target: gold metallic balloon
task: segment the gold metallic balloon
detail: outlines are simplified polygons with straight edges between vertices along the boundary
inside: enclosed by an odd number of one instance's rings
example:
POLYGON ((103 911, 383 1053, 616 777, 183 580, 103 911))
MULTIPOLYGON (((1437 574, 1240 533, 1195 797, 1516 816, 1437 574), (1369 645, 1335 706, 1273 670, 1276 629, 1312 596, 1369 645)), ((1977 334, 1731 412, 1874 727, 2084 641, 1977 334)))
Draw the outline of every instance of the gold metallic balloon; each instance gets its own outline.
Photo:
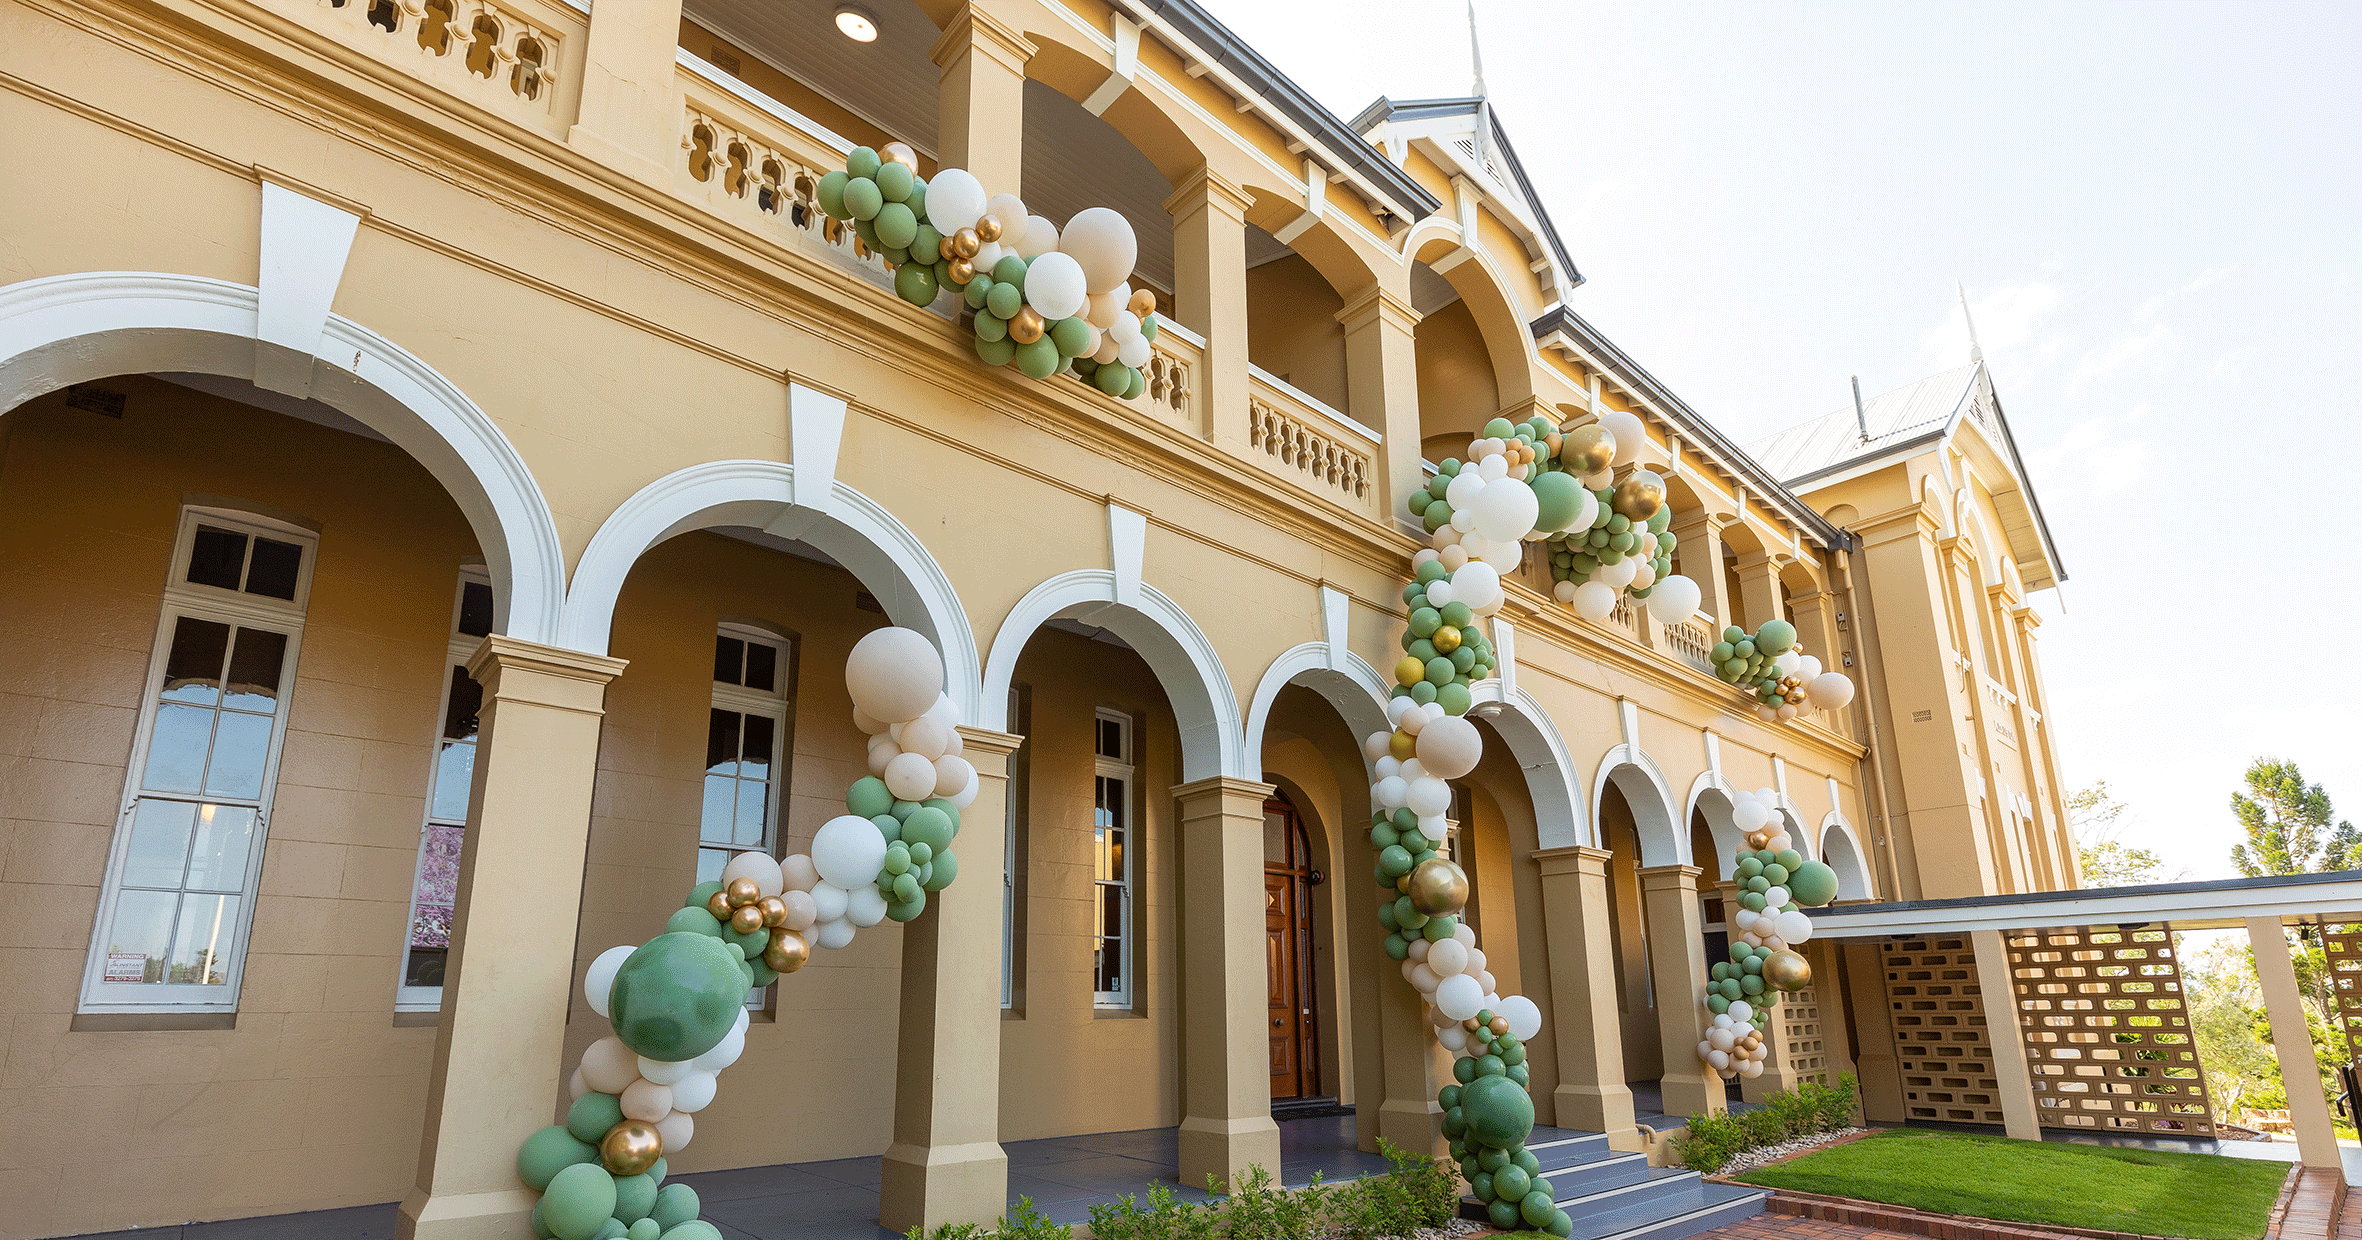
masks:
POLYGON ((647 1172, 663 1155, 663 1142, 656 1128, 647 1122, 627 1119, 610 1128, 600 1143, 602 1165, 613 1175, 627 1177, 647 1172))
POLYGON ((1504 1016, 1494 1016, 1488 1026, 1493 1034, 1497 1037, 1505 1035, 1509 1032, 1509 1024, 1504 1016))
POLYGON ((1461 629, 1451 625, 1442 625, 1428 638, 1439 654, 1450 654, 1461 646, 1463 637, 1461 629))
POLYGON ((723 888, 723 892, 732 908, 755 904, 761 897, 759 887, 752 878, 741 877, 730 880, 723 888))
POLYGON ((1029 344, 1039 340, 1046 330, 1046 324, 1041 314, 1030 305, 1024 305, 1008 321, 1009 336, 1020 344, 1029 344))
POLYGON ((734 909, 728 924, 733 931, 740 934, 751 934, 763 928, 764 922, 764 914, 759 904, 747 904, 734 909))
POLYGON ((1470 883, 1465 873, 1455 862, 1439 857, 1433 857, 1422 862, 1410 872, 1407 892, 1415 908, 1429 916, 1456 915, 1466 905, 1470 892, 1470 883))
POLYGON ((1614 462, 1617 447, 1611 433, 1604 427, 1595 423, 1578 427, 1564 433, 1556 450, 1558 460, 1570 471, 1579 475, 1588 475, 1607 468, 1614 462))
POLYGON ((717 891, 709 897, 704 906, 706 911, 719 921, 728 922, 731 918, 734 910, 725 891, 717 891))
POLYGON ((953 283, 963 285, 972 281, 977 273, 971 257, 954 255, 949 262, 948 272, 953 283))
POLYGON ((754 906, 761 911, 761 923, 764 927, 777 928, 785 925, 788 914, 787 907, 781 897, 764 897, 754 906))
POLYGON ((797 971, 809 961, 811 949, 807 941, 798 932, 781 927, 771 930, 770 940, 762 955, 763 963, 776 973, 785 974, 797 971))
POLYGON ((955 257, 963 259, 973 259, 981 247, 982 241, 976 229, 971 227, 963 227, 946 239, 946 245, 955 257))
POLYGON ((1767 984, 1782 992, 1794 992, 1810 986, 1812 982, 1812 971, 1808 960, 1799 952, 1784 948, 1770 954, 1764 961, 1762 974, 1767 984))
POLYGON ((1145 288, 1134 289, 1126 308, 1139 317, 1145 317, 1155 311, 1155 300, 1153 291, 1145 288))
POLYGON ((1655 515, 1665 502, 1665 485, 1662 477, 1650 470, 1636 469, 1614 488, 1613 509, 1636 523, 1643 522, 1655 515))
POLYGON ((915 173, 919 170, 916 153, 912 148, 902 142, 890 142, 877 151, 883 161, 901 163, 908 167, 915 173))
POLYGON ((1409 734, 1398 729, 1389 736, 1389 754, 1399 761, 1408 760, 1416 756, 1416 740, 1409 734))
POLYGON ((982 242, 996 242, 1004 235, 1004 225, 995 215, 985 214, 980 216, 973 228, 976 236, 982 242))
POLYGON ((1760 851, 1769 846, 1770 833, 1766 830, 1758 830, 1747 833, 1745 840, 1750 850, 1760 851))

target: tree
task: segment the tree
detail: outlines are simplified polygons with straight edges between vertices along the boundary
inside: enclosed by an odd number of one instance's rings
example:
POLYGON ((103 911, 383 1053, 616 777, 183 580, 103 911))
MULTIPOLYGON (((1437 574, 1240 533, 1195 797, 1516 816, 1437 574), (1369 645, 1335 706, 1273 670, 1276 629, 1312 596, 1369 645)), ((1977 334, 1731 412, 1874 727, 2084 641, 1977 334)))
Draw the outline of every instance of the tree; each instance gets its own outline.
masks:
POLYGON ((2362 867, 2362 837, 2348 821, 2332 822, 2334 812, 2331 800, 2320 784, 2306 784, 2296 763, 2273 758, 2257 758, 2244 775, 2245 792, 2233 792, 2230 805, 2246 834, 2245 842, 2233 846, 2230 856, 2233 863, 2247 878, 2336 871, 2362 867))
POLYGON ((2104 780, 2071 793, 2065 801, 2069 824, 2077 843, 2081 884, 2087 888, 2133 885, 2160 881, 2161 861, 2152 850, 2130 846, 2115 838, 2121 818, 2130 807, 2112 797, 2104 780))

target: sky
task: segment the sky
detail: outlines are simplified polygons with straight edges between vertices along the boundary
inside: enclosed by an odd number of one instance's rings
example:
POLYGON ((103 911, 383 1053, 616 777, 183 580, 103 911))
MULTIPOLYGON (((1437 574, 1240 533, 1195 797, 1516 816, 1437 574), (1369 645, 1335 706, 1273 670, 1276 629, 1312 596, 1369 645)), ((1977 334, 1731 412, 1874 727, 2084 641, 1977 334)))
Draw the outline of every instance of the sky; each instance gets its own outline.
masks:
MULTIPOLYGON (((1982 348, 2070 580, 2034 596, 2052 729, 2070 789, 2104 780, 2128 809, 2118 838, 2159 852, 2168 877, 2224 878, 2238 830, 2227 803, 2253 757, 2284 756, 2362 821, 2362 686, 2341 678, 2356 663, 2362 442, 2354 376, 2362 364, 2362 161, 2362 6, 2279 3, 1601 3, 1476 0, 1486 90, 1586 282, 1570 304, 1738 443, 1850 404, 1849 375, 1871 396, 1968 360, 1955 288, 1964 284, 1982 348)), ((1471 87, 1464 0, 1361 0, 1350 9, 1310 0, 1202 0, 1206 7, 1332 109, 1348 117, 1372 100, 1465 95, 1471 87)))

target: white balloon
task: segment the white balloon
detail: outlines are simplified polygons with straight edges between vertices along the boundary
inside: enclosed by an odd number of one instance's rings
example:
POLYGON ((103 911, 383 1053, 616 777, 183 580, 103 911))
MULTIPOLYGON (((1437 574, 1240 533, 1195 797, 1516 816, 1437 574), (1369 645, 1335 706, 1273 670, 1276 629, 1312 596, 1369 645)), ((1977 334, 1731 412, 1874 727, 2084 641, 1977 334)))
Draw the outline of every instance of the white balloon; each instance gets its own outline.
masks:
POLYGON ((914 719, 927 711, 934 703, 943 686, 943 668, 939 653, 925 636, 907 628, 889 627, 870 632, 855 645, 846 662, 846 684, 855 704, 875 718, 893 723, 914 719))
MULTIPOLYGON (((933 762, 921 754, 902 752, 887 763, 882 777, 888 789, 897 800, 920 801, 932 796, 937 779, 937 773, 933 762)), ((822 874, 828 873, 824 864, 822 874)))
POLYGON ((712 1102, 717 1092, 718 1082, 713 1072, 697 1072, 685 1078, 671 1087, 673 1109, 683 1113, 694 1113, 702 1110, 712 1102))
POLYGON ((1781 913, 1778 918, 1779 937, 1791 944, 1809 941, 1813 932, 1812 920, 1801 910, 1781 913))
POLYGON ((1626 561, 1634 566, 1634 574, 1629 586, 1635 590, 1648 590, 1655 584, 1655 570, 1647 560, 1636 558, 1626 561))
POLYGON ((941 168, 927 184, 926 195, 927 219, 939 231, 947 237, 973 225, 986 208, 987 195, 979 180, 967 170, 958 168, 941 168))
POLYGON ((1419 817, 1417 821, 1417 828, 1424 837, 1433 842, 1440 843, 1448 836, 1449 830, 1448 820, 1439 815, 1419 817))
POLYGON ((617 972, 636 949, 629 945, 620 945, 610 948, 596 957, 585 971, 583 984, 586 1000, 593 1011, 601 1017, 609 1017, 609 998, 617 972))
POLYGON ((578 1099, 591 1090, 585 1078, 582 1069, 578 1064, 569 1078, 568 1086, 570 1099, 578 1099))
POLYGON ((972 764, 962 757, 947 755, 935 761, 936 781, 933 796, 947 798, 957 794, 975 780, 976 773, 972 764))
POLYGON ((870 776, 881 776, 888 762, 901 751, 890 735, 882 733, 869 739, 867 765, 870 776))
POLYGON ((975 269, 981 272, 990 270, 1002 258, 1013 252, 1004 248, 1000 242, 981 243, 977 255, 971 260, 975 269))
POLYGON ((1108 337, 1119 346, 1141 336, 1140 318, 1128 309, 1119 312, 1114 317, 1114 321, 1105 329, 1108 337))
POLYGON ((1121 364, 1137 369, 1144 367, 1149 360, 1152 352, 1152 344, 1146 337, 1137 335, 1130 340, 1122 343, 1117 348, 1116 359, 1121 364))
POLYGON ((1088 288, 1095 293, 1101 293, 1121 287, 1135 268, 1137 257, 1137 240, 1129 220, 1119 212, 1103 207, 1092 207, 1071 217, 1058 244, 1059 249, 1074 257, 1088 277, 1088 288))
POLYGON ((1784 677, 1795 672, 1803 656, 1792 648, 1774 657, 1773 662, 1774 668, 1784 677))
POLYGON ((1600 425, 1612 435, 1618 447, 1612 463, 1619 466, 1633 463, 1640 460, 1643 448, 1650 443, 1643 420, 1631 412, 1611 411, 1599 418, 1600 425))
POLYGON ((1634 584, 1639 562, 1632 557, 1626 557, 1613 564, 1600 564, 1591 575, 1591 581, 1619 590, 1634 584))
POLYGON ((1742 908, 1736 908, 1731 915, 1731 922, 1734 928, 1742 932, 1751 930, 1760 916, 1758 912, 1742 908))
POLYGON ((1495 996, 1496 980, 1489 972, 1475 970, 1471 970, 1464 975, 1474 977, 1485 994, 1486 998, 1485 1006, 1490 1007, 1495 996))
POLYGON ((887 732, 890 726, 887 722, 876 719, 865 712, 859 706, 855 706, 852 711, 853 721, 858 729, 873 739, 887 732))
POLYGON ((885 896, 876 888, 874 880, 870 883, 849 890, 846 918, 854 927, 865 928, 877 925, 885 919, 888 907, 885 896))
POLYGON ((1734 1026, 1748 1022, 1754 1013, 1753 1007, 1744 1000, 1738 1000, 1732 1002, 1726 1010, 1732 1019, 1734 1026))
POLYGON ((1458 938, 1457 931, 1459 927, 1455 926, 1455 941, 1459 942, 1468 951, 1468 965, 1463 971, 1474 972, 1486 970, 1487 966, 1485 953, 1474 945, 1472 941, 1458 938))
POLYGON ((1728 1028, 1717 1027, 1709 1030, 1707 1038, 1707 1042, 1712 1049, 1722 1051, 1727 1051, 1735 1044, 1736 1038, 1728 1028))
POLYGON ((1447 485, 1444 500, 1454 510, 1473 508, 1476 500, 1486 488, 1487 483, 1476 470, 1462 469, 1447 485))
POLYGON ((1785 887, 1775 885, 1769 888, 1763 893, 1767 909, 1779 909, 1788 902, 1789 893, 1785 887))
POLYGON ((959 754, 962 750, 962 744, 956 730, 961 721, 961 713, 957 704, 951 700, 947 693, 939 693, 935 702, 922 717, 930 720, 945 728, 950 736, 946 753, 959 754))
MULTIPOLYGON (((1439 609, 1454 601, 1454 593, 1449 577, 1430 582, 1426 592, 1430 605, 1439 609)), ((1463 548, 1454 547, 1454 551, 1460 551, 1459 564, 1465 564, 1468 558, 1463 548)))
MULTIPOLYGON (((1060 234, 1056 225, 1046 217, 1036 215, 1028 217, 1023 233, 1012 243, 1004 236, 1003 245, 1014 245, 1018 254, 1031 261, 1056 250, 1060 234)), ((1027 292, 1031 290, 1030 274, 1027 281, 1027 292)))
POLYGON ((1453 937, 1463 945, 1473 949, 1477 943, 1474 931, 1464 920, 1455 925, 1453 937))
POLYGON ((664 1153, 668 1155, 676 1154, 690 1144, 694 1134, 694 1122, 690 1114, 677 1109, 655 1124, 664 1153))
MULTIPOLYGON (((1409 784, 1417 782, 1420 778, 1429 776, 1429 771, 1415 758, 1399 761, 1396 773, 1409 784)), ((1421 717, 1421 729, 1431 726, 1431 722, 1421 717)), ((1406 722, 1410 717, 1406 715, 1406 722)))
POLYGON ((779 862, 764 852, 758 850, 738 853, 724 866, 720 880, 726 884, 735 878, 744 877, 753 880, 761 897, 774 897, 780 895, 784 888, 784 875, 779 862))
POLYGON ((1468 1031, 1456 1025, 1437 1030, 1437 1039, 1446 1049, 1457 1053, 1465 1050, 1469 1042, 1468 1031))
POLYGON ((1498 571, 1491 565, 1476 560, 1461 566, 1451 576, 1454 598, 1478 615, 1488 615, 1499 608, 1503 598, 1498 571))
POLYGON ((814 947, 833 950, 845 947, 855 938, 856 930, 849 920, 838 918, 820 924, 811 940, 814 947))
POLYGON ((1482 735, 1474 724, 1465 719, 1446 715, 1444 719, 1425 724, 1417 739, 1418 762, 1427 772, 1446 780, 1464 777, 1472 771, 1482 757, 1482 735))
POLYGON ((1689 578, 1676 574, 1667 577, 1656 583, 1646 602, 1650 615, 1661 623, 1678 624, 1689 620, 1697 611, 1702 598, 1701 586, 1689 578))
POLYGON ((1839 672, 1825 672, 1811 680, 1806 687, 1807 700, 1817 709, 1830 710, 1841 709, 1850 703, 1855 693, 1855 687, 1850 678, 1839 672))
POLYGON ((1767 786, 1756 789, 1754 795, 1758 801, 1768 807, 1777 807, 1780 797, 1776 789, 1767 786))
POLYGON ((1046 319, 1054 322, 1076 315, 1084 309, 1088 292, 1083 268, 1071 255, 1053 250, 1042 253, 1030 263, 1024 284, 1024 300, 1046 319))
POLYGON ((1534 1001, 1524 995, 1512 995, 1504 998, 1496 1013, 1506 1019, 1509 1025, 1509 1033, 1521 1041, 1527 1041, 1537 1036, 1543 1026, 1542 1012, 1534 1001))
POLYGON ((1372 765, 1372 779, 1381 779, 1400 775, 1401 762, 1391 756, 1385 756, 1377 759, 1372 765))
POLYGON ((1406 979, 1424 995, 1432 995, 1441 979, 1424 961, 1407 963, 1404 971, 1406 979))
POLYGON ((1707 1056, 1707 1061, 1715 1070, 1720 1071, 1729 1067, 1731 1061, 1729 1053, 1725 1050, 1716 1049, 1710 1051, 1707 1056))
POLYGON ((1382 730, 1370 733, 1364 743, 1365 756, 1373 763, 1391 759, 1391 731, 1382 730))
POLYGON ((1397 775, 1380 778, 1373 784, 1372 797, 1382 807, 1390 810, 1402 807, 1407 790, 1407 783, 1397 775))
POLYGON ((658 1061, 642 1056, 637 1059, 638 1077, 659 1085, 673 1085, 696 1071, 693 1061, 658 1061))
POLYGON ((1443 780, 1432 777, 1423 777, 1407 783, 1403 805, 1422 817, 1445 814, 1450 808, 1452 795, 1449 785, 1443 780))
POLYGON ((823 924, 842 919, 847 909, 848 893, 845 888, 826 882, 815 884, 810 893, 810 897, 813 903, 816 923, 823 924))
POLYGON ((1484 999, 1484 989, 1476 979, 1466 974, 1459 974, 1442 980, 1435 988, 1434 1003, 1441 1014, 1455 1021, 1462 1021, 1473 1017, 1482 1006, 1484 999))
MULTIPOLYGON (((877 826, 868 819, 851 815, 843 815, 825 822, 814 837, 810 854, 820 876, 838 888, 849 889, 874 883, 885 858, 887 844, 877 826)), ((933 767, 914 755, 904 755, 896 762, 913 761, 926 767, 928 788, 932 787, 933 767)))
POLYGON ((1562 603, 1572 603, 1578 588, 1577 584, 1570 580, 1559 580, 1552 585, 1552 597, 1562 603))
POLYGON ((1408 697, 1394 697, 1388 699, 1385 709, 1390 726, 1398 726, 1405 714, 1418 708, 1419 704, 1408 697))
MULTIPOLYGON (((730 1031, 712 1048, 691 1060, 699 1072, 717 1072, 734 1064, 744 1052, 749 1022, 743 1006, 730 1031)), ((682 1108, 692 1110, 698 1108, 682 1108)))
POLYGON ((1505 457, 1497 455, 1497 447, 1494 454, 1486 456, 1477 463, 1477 472, 1489 483, 1505 478, 1507 474, 1508 463, 1505 457))
POLYGON ((981 791, 981 781, 972 774, 966 786, 948 798, 956 809, 964 810, 975 801, 981 791))
POLYGON ((1740 1076, 1749 1079, 1759 1078, 1764 1072, 1764 1062, 1760 1059, 1753 1059, 1739 1065, 1737 1070, 1740 1076))
POLYGON ((1752 832, 1763 828, 1770 820, 1770 813, 1761 803, 1748 796, 1742 799, 1734 797, 1732 810, 1733 824, 1742 832, 1752 832))
POLYGON ((1413 962, 1424 962, 1433 944, 1422 937, 1413 937, 1408 941, 1407 952, 1408 959, 1413 962))
POLYGON ((1477 532, 1494 541, 1516 541, 1532 529, 1539 515, 1539 501, 1531 486, 1514 479, 1505 478, 1487 483, 1474 505, 1477 518, 1477 532))
POLYGON ((1583 583, 1576 588, 1571 605, 1576 614, 1585 620, 1596 622, 1604 621, 1612 613, 1616 603, 1617 593, 1614 588, 1595 580, 1583 583))
POLYGON ((1468 948, 1454 940, 1447 939, 1431 944, 1424 963, 1429 970, 1440 978, 1459 974, 1467 970, 1469 962, 1468 948))
MULTIPOLYGON (((1002 226, 1002 234, 997 243, 1013 253, 1017 239, 1023 235, 1032 217, 1021 199, 1015 194, 1003 192, 989 196, 983 212, 994 216, 1002 226)), ((930 182, 930 197, 932 193, 932 183, 930 182)))

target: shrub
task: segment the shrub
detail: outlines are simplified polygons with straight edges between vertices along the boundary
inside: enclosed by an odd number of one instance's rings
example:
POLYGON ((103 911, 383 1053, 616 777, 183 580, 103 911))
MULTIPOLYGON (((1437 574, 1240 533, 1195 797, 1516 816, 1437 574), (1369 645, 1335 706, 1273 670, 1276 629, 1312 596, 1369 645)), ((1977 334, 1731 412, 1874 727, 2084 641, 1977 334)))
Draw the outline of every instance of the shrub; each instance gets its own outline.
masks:
MULTIPOLYGON (((1346 1240, 1391 1240, 1450 1221, 1458 1209, 1459 1187, 1456 1168, 1445 1160, 1403 1150, 1382 1140, 1380 1148, 1391 1166, 1387 1172, 1331 1186, 1317 1173, 1308 1187, 1291 1191, 1276 1184, 1269 1170, 1256 1165, 1237 1176, 1230 1197, 1202 1204, 1180 1201, 1169 1187, 1151 1186, 1145 1206, 1132 1195, 1090 1206, 1089 1225, 1096 1240, 1308 1240, 1336 1231, 1346 1240)), ((907 1240, 1069 1240, 1071 1229, 1047 1223, 1022 1200, 1018 1212, 990 1236, 975 1227, 912 1234, 907 1240)))
POLYGON ((1834 1086, 1801 1081, 1795 1089, 1775 1092, 1756 1108, 1744 1113, 1692 1116, 1686 1134, 1673 1142, 1673 1151, 1686 1166, 1712 1175, 1741 1153, 1805 1135, 1844 1128, 1853 1124, 1858 1101, 1858 1082, 1849 1072, 1834 1086))
MULTIPOLYGON (((905 1240, 1043 1240, 1071 1240, 1073 1229, 1070 1225, 1054 1223, 1040 1213, 1028 1197, 1020 1197, 1015 1208, 989 1231, 976 1224, 942 1224, 931 1230, 916 1226, 906 1234, 905 1240)), ((1099 1215, 1095 1206, 1092 1215, 1095 1223, 1099 1215)))

